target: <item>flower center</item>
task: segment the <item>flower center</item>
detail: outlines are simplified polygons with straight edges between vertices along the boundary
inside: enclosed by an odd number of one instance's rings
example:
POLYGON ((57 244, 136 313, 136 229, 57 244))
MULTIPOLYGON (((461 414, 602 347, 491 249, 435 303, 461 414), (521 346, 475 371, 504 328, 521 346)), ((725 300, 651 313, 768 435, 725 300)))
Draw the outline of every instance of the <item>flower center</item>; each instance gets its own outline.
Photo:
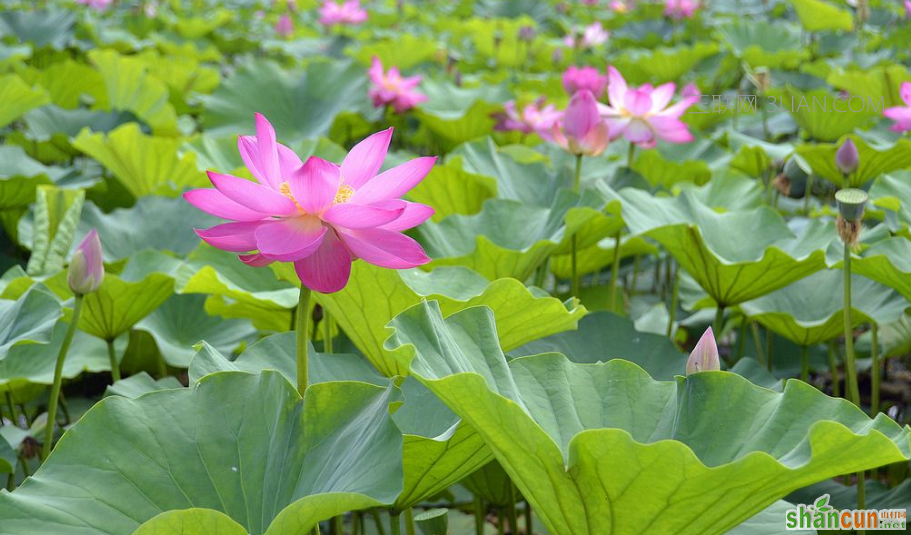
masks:
POLYGON ((287 181, 280 183, 280 192, 285 196, 291 200, 298 209, 302 212, 304 212, 304 210, 300 205, 293 195, 290 189, 290 185, 287 181))
POLYGON ((347 202, 350 198, 355 192, 354 188, 349 185, 342 184, 340 187, 332 204, 341 204, 347 202))

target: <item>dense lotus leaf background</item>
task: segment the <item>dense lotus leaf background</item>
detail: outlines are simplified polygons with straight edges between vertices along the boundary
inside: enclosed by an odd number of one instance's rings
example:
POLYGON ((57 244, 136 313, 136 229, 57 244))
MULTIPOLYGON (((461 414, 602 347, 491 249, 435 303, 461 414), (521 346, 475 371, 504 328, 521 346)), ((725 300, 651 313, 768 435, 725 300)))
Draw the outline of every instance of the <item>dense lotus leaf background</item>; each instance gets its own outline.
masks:
MULTIPOLYGON (((0 521, 0 534, 264 534, 416 532, 411 516, 434 507, 447 507, 452 535, 781 534, 786 509, 828 493, 835 508, 853 509, 859 501, 858 473, 864 474, 867 506, 911 508, 911 140, 882 110, 910 106, 901 85, 911 82, 911 9, 898 0, 360 0, 368 18, 360 24, 321 24, 322 0, 7 0, 0 8, 0 521), (433 207, 433 217, 407 232, 432 260, 419 268, 395 271, 355 260, 347 287, 333 294, 315 293, 306 310, 297 311, 300 281, 290 262, 255 268, 203 242, 195 232, 222 221, 191 206, 182 194, 209 185, 208 170, 254 180, 238 150, 237 135, 255 135, 255 111, 269 118, 279 140, 303 159, 314 156, 338 163, 366 136, 392 126, 394 134, 382 171, 420 156, 438 157, 431 172, 403 198, 433 207), (571 97, 562 77, 569 67, 617 68, 631 88, 674 84, 672 105, 694 91, 702 97, 680 116, 693 140, 636 147, 620 132, 602 152, 579 159, 552 141, 552 131, 504 129, 504 113, 533 105, 565 110, 571 97), (99 290, 86 296, 77 324, 67 274, 75 246, 94 229, 100 237, 106 276, 99 290), (425 98, 405 112, 374 104, 369 70, 374 59, 421 80, 414 89, 425 98), (857 247, 851 250, 851 305, 844 300, 845 249, 839 237, 835 191, 859 187, 869 194, 857 247), (60 372, 63 385, 52 456, 40 456, 57 356, 73 323, 77 328, 60 372), (711 325, 724 371, 686 376, 688 354, 711 325), (298 394, 295 326, 302 312, 309 327, 310 389, 298 394), (847 401, 846 309, 859 371, 859 408, 847 401), (857 146, 858 168, 844 173, 835 156, 846 142, 857 146), (674 17, 671 7, 689 2, 695 12, 674 17), (854 104, 846 114, 832 110, 836 98, 854 104)), ((593 96, 607 105, 609 90, 593 96)))

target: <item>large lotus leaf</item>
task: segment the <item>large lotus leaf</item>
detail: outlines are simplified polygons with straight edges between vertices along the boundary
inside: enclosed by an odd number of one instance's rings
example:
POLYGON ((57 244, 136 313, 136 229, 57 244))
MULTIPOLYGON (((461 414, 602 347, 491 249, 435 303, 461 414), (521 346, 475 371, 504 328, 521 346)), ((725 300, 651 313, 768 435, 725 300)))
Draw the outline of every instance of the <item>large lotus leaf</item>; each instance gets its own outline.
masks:
POLYGON ((459 24, 455 29, 457 35, 464 35, 469 38, 480 56, 506 68, 519 68, 527 62, 529 54, 529 48, 521 39, 519 34, 522 27, 535 27, 535 21, 523 13, 522 15, 505 20, 501 18, 472 18, 459 24), (495 41, 492 37, 495 33, 501 38, 495 41))
POLYGON ((185 188, 206 186, 208 181, 205 175, 196 169, 195 154, 189 153, 178 157, 178 151, 182 144, 181 140, 174 138, 148 136, 142 133, 138 123, 129 123, 119 127, 107 134, 99 133, 92 133, 86 128, 73 141, 73 146, 98 161, 113 174, 134 197, 138 198, 149 195, 178 196, 185 188))
MULTIPOLYGON (((840 510, 851 510, 856 508, 857 503, 857 487, 844 485, 835 481, 829 480, 799 490, 791 494, 788 499, 796 503, 810 504, 823 495, 830 494, 829 504, 840 510)), ((911 509, 911 480, 907 480, 891 489, 879 481, 869 480, 865 486, 865 503, 867 509, 911 509)))
POLYGON ((796 150, 812 168, 815 174, 835 184, 840 188, 852 187, 860 188, 870 181, 884 174, 900 169, 905 169, 911 167, 911 140, 897 140, 893 146, 873 146, 858 136, 851 135, 845 137, 852 139, 857 147, 859 158, 858 170, 847 178, 838 170, 835 164, 835 153, 844 141, 830 144, 799 145, 796 150))
MULTIPOLYGON (((394 421, 404 435, 404 489, 395 502, 396 509, 402 510, 430 498, 490 460, 492 454, 481 439, 470 427, 460 423, 459 419, 423 385, 414 379, 406 379, 401 385, 405 403, 393 414, 394 421)), ((256 343, 232 361, 206 343, 191 362, 189 372, 190 381, 196 382, 206 375, 222 371, 240 371, 256 373, 269 369, 278 371, 290 381, 296 380, 295 332, 272 335, 256 343)), ((377 372, 367 361, 357 355, 316 353, 311 346, 309 376, 310 384, 331 381, 349 381, 354 380, 380 385, 389 381, 377 372)))
MULTIPOLYGON (((765 327, 785 337, 799 345, 808 346, 826 342, 844 334, 844 293, 839 290, 843 287, 844 277, 842 270, 825 270, 813 274, 779 290, 740 305, 741 310, 749 317, 756 320, 765 327)), ((887 324, 898 320, 907 306, 907 301, 893 290, 867 278, 855 275, 852 279, 852 321, 855 326, 866 323, 887 324)))
POLYGON ((299 291, 288 283, 278 280, 271 270, 248 266, 237 259, 236 255, 202 244, 189 256, 185 265, 177 273, 177 293, 199 293, 213 296, 207 304, 207 311, 228 317, 249 317, 258 328, 276 330, 286 330, 291 324, 291 310, 297 305, 299 291))
POLYGON ((191 525, 217 516, 220 532, 283 535, 306 533, 315 523, 347 511, 391 503, 401 490, 401 436, 389 414, 389 403, 396 400, 396 390, 359 383, 324 383, 311 386, 304 401, 284 377, 271 371, 259 375, 225 372, 203 378, 194 388, 153 392, 134 400, 112 395, 99 403, 62 437, 54 452, 37 473, 14 492, 0 494, 0 531, 24 534, 70 533, 74 535, 104 533, 128 535, 136 532, 150 534, 175 533, 174 526, 191 525))
POLYGON ((409 33, 401 33, 392 38, 369 42, 359 48, 353 55, 362 65, 369 65, 373 57, 378 57, 384 66, 396 66, 401 70, 406 71, 426 61, 433 60, 439 52, 439 42, 427 36, 420 36, 409 33))
POLYGON ((0 299, 0 362, 4 359, 12 348, 20 344, 45 344, 49 342, 54 325, 62 313, 59 302, 51 293, 40 287, 34 287, 15 300, 0 299))
POLYGON ((737 155, 730 161, 732 169, 737 169, 752 177, 761 177, 762 173, 768 170, 776 160, 784 160, 793 152, 794 148, 790 143, 772 143, 746 135, 732 128, 728 128, 723 133, 724 142, 737 155))
POLYGON ((123 56, 112 50, 96 49, 89 52, 88 57, 91 62, 101 74, 104 80, 107 92, 107 103, 96 103, 96 108, 131 111, 152 127, 153 132, 158 135, 167 136, 178 135, 176 112, 169 102, 169 93, 167 85, 161 80, 150 74, 146 64, 139 58, 123 56))
POLYGON ((777 98, 771 111, 790 113, 795 122, 813 139, 821 141, 834 141, 868 123, 880 114, 873 111, 873 103, 852 101, 827 89, 816 89, 803 92, 793 88, 788 88, 777 98))
POLYGON ((410 361, 412 374, 478 431, 552 535, 661 533, 719 535, 735 527, 795 489, 842 474, 911 459, 911 429, 903 428, 882 413, 873 421, 847 401, 828 397, 806 383, 790 380, 783 393, 770 391, 729 372, 709 372, 665 382, 653 380, 637 365, 619 359, 596 365, 573 363, 562 355, 551 353, 507 361, 497 345, 492 314, 480 306, 443 319, 435 303, 423 303, 404 312, 393 321, 395 333, 386 344, 398 348, 402 363, 410 361))
POLYGON ((854 28, 852 15, 847 11, 822 0, 790 0, 803 27, 809 32, 842 30, 850 31, 854 28))
POLYGON ((826 77, 826 81, 834 87, 846 91, 852 95, 857 95, 863 97, 865 102, 872 103, 876 106, 882 102, 878 107, 904 106, 899 89, 902 82, 911 80, 911 74, 906 67, 899 64, 887 64, 882 66, 853 70, 839 70, 833 71, 826 77))
MULTIPOLYGON (((51 385, 53 381, 56 358, 70 323, 60 321, 53 328, 52 336, 47 345, 25 344, 12 348, 6 358, 0 361, 0 391, 21 389, 31 385, 51 385)), ((66 379, 73 379, 85 372, 96 373, 110 371, 110 361, 105 342, 93 336, 77 330, 68 351, 61 376, 66 379)))
POLYGON ((197 59, 190 56, 178 55, 162 55, 155 51, 147 49, 137 57, 142 59, 151 74, 166 83, 171 92, 171 101, 179 104, 181 110, 186 109, 186 100, 188 96, 194 93, 208 94, 215 90, 220 81, 219 71, 212 67, 201 65, 197 59))
POLYGON ((795 235, 778 213, 767 207, 723 213, 718 213, 708 208, 689 191, 673 198, 657 198, 639 190, 625 189, 620 192, 623 216, 633 234, 642 234, 657 240, 702 287, 713 301, 699 304, 731 306, 764 295, 826 267, 824 250, 832 240, 831 226, 818 221, 806 224, 795 235))
POLYGON ((50 99, 46 91, 39 87, 34 89, 28 85, 16 74, 0 75, 0 129, 30 110, 48 103, 50 99))
POLYGON ((106 108, 108 101, 107 90, 104 77, 96 70, 90 66, 67 59, 53 64, 43 70, 34 73, 34 82, 46 89, 50 97, 51 102, 63 108, 76 110, 87 96, 96 107, 106 108))
MULTIPOLYGON (((911 240, 903 237, 894 237, 879 242, 865 250, 860 258, 854 258, 851 263, 852 271, 894 289, 903 295, 906 299, 911 300, 911 240)), ((841 262, 837 266, 841 266, 841 262)))
POLYGON ((34 226, 32 234, 31 252, 27 270, 30 275, 45 275, 62 270, 66 262, 66 257, 72 245, 84 202, 85 194, 83 190, 64 190, 49 186, 38 186, 37 199, 34 212, 34 226))
MULTIPOLYGON (((603 269, 609 269, 612 264, 616 242, 615 237, 609 237, 600 240, 593 245, 578 249, 576 260, 578 274, 584 274, 597 272, 603 269)), ((653 243, 639 236, 621 236, 620 260, 633 256, 657 254, 658 249, 653 243)), ((569 279, 572 275, 572 254, 556 254, 550 257, 549 269, 558 278, 569 279)), ((622 219, 616 218, 612 221, 615 226, 612 233, 616 234, 623 223, 622 219)))
POLYGON ((754 67, 764 66, 770 68, 797 67, 801 60, 809 57, 809 52, 802 46, 799 28, 778 21, 770 22, 759 20, 749 20, 735 19, 717 28, 724 42, 731 46, 736 56, 754 67))
POLYGON ((23 116, 27 127, 25 131, 26 138, 39 141, 51 141, 69 144, 69 138, 75 137, 86 127, 95 132, 108 132, 126 123, 137 121, 137 117, 130 112, 121 111, 115 112, 108 112, 81 108, 71 110, 53 105, 48 105, 29 112, 23 116))
POLYGON ((498 335, 504 347, 511 349, 545 336, 575 328, 579 320, 586 312, 584 307, 573 305, 569 308, 558 300, 549 296, 543 296, 530 290, 516 279, 504 278, 490 282, 475 272, 461 267, 442 267, 429 272, 417 270, 388 270, 357 261, 353 264, 350 281, 344 289, 336 293, 316 295, 317 301, 328 310, 334 320, 357 347, 379 371, 388 376, 407 375, 407 367, 401 367, 383 348, 383 342, 388 336, 387 324, 398 312, 427 298, 438 299, 445 313, 450 314, 471 306, 484 305, 491 308, 499 320, 498 335))
POLYGON ((206 296, 188 294, 186 295, 173 295, 159 307, 137 324, 135 328, 147 331, 154 338, 158 348, 168 365, 181 368, 187 368, 196 352, 192 346, 203 340, 219 350, 229 354, 244 341, 256 339, 256 331, 248 320, 232 319, 226 320, 208 315, 205 309, 206 296))
POLYGON ((425 179, 408 193, 408 199, 434 207, 435 213, 432 220, 437 221, 454 214, 470 215, 481 211, 484 201, 495 196, 497 192, 497 181, 493 178, 472 173, 466 170, 461 156, 455 156, 443 164, 436 164, 425 179))
POLYGON ((52 184, 66 174, 59 168, 46 166, 30 158, 21 147, 14 146, 0 146, 0 161, 4 162, 0 170, 0 210, 7 210, 26 207, 34 201, 37 187, 42 184, 52 184))
POLYGON ((13 36, 17 42, 29 43, 36 48, 48 46, 58 49, 64 48, 72 42, 76 17, 71 10, 56 9, 52 10, 17 11, 11 10, 0 13, 0 36, 13 36))
MULTIPOLYGON (((434 259, 432 266, 460 265, 473 269, 489 279, 508 277, 524 280, 552 253, 569 246, 569 238, 593 220, 605 218, 600 211, 589 206, 589 201, 601 202, 591 196, 581 198, 568 190, 560 190, 550 207, 531 206, 520 202, 500 199, 488 199, 480 213, 471 216, 453 215, 438 223, 428 222, 417 229, 417 233, 429 256, 434 259)), ((604 236, 594 235, 588 246, 604 236)))
POLYGON ((493 178, 495 186, 496 196, 502 199, 519 201, 538 206, 550 206, 560 187, 569 187, 572 183, 572 176, 559 177, 543 162, 522 163, 510 156, 497 146, 490 137, 463 144, 456 148, 452 154, 462 156, 461 164, 464 170, 472 174, 493 178))
POLYGON ((173 267, 165 256, 153 251, 148 251, 131 257, 120 276, 106 272, 102 286, 95 292, 85 295, 82 312, 79 319, 79 328, 104 340, 111 340, 126 332, 170 297, 174 288, 174 279, 170 272, 173 267))
POLYGON ((615 67, 622 73, 627 81, 632 84, 675 82, 692 71, 697 64, 719 52, 719 46, 713 42, 699 42, 691 46, 684 46, 673 48, 661 48, 653 50, 646 50, 638 49, 629 51, 612 60, 615 67))
POLYGON ((578 330, 559 333, 534 341, 509 352, 508 356, 513 358, 549 352, 561 353, 578 363, 598 363, 620 358, 632 361, 644 369, 653 377, 660 380, 672 380, 675 376, 685 374, 686 357, 667 336, 637 331, 631 319, 608 312, 596 312, 588 315, 579 322, 578 330))
POLYGON ((178 255, 187 255, 199 245, 200 241, 193 228, 208 228, 220 221, 196 209, 183 199, 157 196, 141 197, 131 208, 116 209, 109 213, 105 213, 91 202, 86 203, 76 240, 81 239, 92 227, 98 231, 106 261, 111 262, 127 258, 139 252, 150 248, 174 253, 178 255))
POLYGON ((875 180, 869 191, 870 198, 875 206, 888 210, 885 220, 891 231, 910 237, 909 228, 911 224, 911 172, 897 172, 890 175, 884 175, 875 180))
POLYGON ((203 120, 209 135, 222 136, 254 133, 254 110, 264 114, 274 125, 279 141, 291 143, 310 137, 328 134, 337 115, 344 111, 367 111, 367 81, 363 68, 351 62, 312 63, 303 71, 287 71, 271 61, 258 61, 243 68, 224 81, 213 94, 203 97, 205 108, 203 120))
POLYGON ((178 389, 184 387, 177 378, 172 376, 165 376, 157 381, 146 372, 141 372, 124 379, 120 380, 106 388, 105 392, 105 396, 115 395, 134 399, 150 392, 167 389, 178 389))
POLYGON ((14 474, 18 466, 17 452, 13 448, 4 436, 0 434, 0 474, 14 474))
POLYGON ((454 145, 487 135, 492 131, 495 121, 490 115, 501 108, 501 104, 509 98, 505 89, 501 86, 458 87, 451 83, 425 79, 420 87, 429 99, 417 108, 416 113, 421 118, 421 123, 449 144, 454 145))

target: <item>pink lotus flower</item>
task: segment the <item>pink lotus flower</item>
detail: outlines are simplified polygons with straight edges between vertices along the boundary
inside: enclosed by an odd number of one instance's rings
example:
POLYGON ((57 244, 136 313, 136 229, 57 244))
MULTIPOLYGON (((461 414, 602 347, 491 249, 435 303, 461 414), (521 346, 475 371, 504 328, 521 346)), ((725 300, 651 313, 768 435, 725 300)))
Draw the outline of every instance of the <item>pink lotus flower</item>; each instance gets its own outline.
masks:
POLYGON ((618 13, 625 13, 629 11, 629 8, 626 3, 622 0, 612 0, 609 5, 609 7, 613 12, 618 13))
POLYGON ((665 6, 664 15, 679 21, 685 18, 692 18, 699 6, 698 0, 665 0, 665 6))
POLYGON ((429 206, 405 201, 398 198, 414 187, 428 174, 435 162, 435 157, 417 158, 378 174, 386 155, 392 134, 392 128, 373 134, 355 146, 339 165, 314 157, 303 163, 294 152, 277 142, 272 125, 261 114, 256 114, 256 136, 240 136, 238 142, 240 154, 257 182, 209 171, 208 176, 216 189, 196 189, 185 193, 185 198, 196 207, 208 213, 232 221, 196 232, 207 243, 223 250, 240 253, 240 260, 251 266, 266 266, 274 261, 292 262, 303 285, 318 292, 329 293, 342 289, 348 281, 352 262, 359 258, 371 264, 394 269, 414 268, 430 261, 418 243, 400 232, 421 224, 435 212, 429 206))
POLYGON ((905 14, 906 18, 907 18, 911 19, 911 0, 905 0, 904 3, 905 14))
POLYGON ((581 3, 587 5, 592 6, 597 5, 599 0, 581 0, 581 3))
POLYGON ((97 291, 103 283, 105 273, 103 263, 103 257, 102 246, 96 230, 92 229, 77 246, 71 258, 67 276, 68 285, 75 294, 83 295, 97 291))
POLYGON ((581 68, 571 65, 564 73, 562 79, 563 85, 568 94, 572 95, 578 91, 583 89, 591 91, 596 98, 603 96, 605 90, 608 82, 608 77, 600 74, 597 69, 587 66, 581 68))
POLYGON ((654 88, 649 84, 636 88, 629 88, 625 80, 616 68, 611 65, 608 69, 608 93, 609 105, 599 104, 599 111, 606 120, 612 140, 624 135, 627 140, 643 148, 654 148, 658 139, 673 143, 688 143, 694 139, 688 128, 679 118, 687 109, 699 100, 699 96, 687 96, 674 105, 668 106, 675 93, 675 83, 668 83, 654 88))
POLYGON ((717 347, 711 326, 709 327, 702 336, 689 356, 686 365, 686 375, 708 371, 716 371, 720 370, 720 361, 717 347))
POLYGON ((558 110, 552 105, 545 105, 544 97, 540 97, 536 102, 526 105, 520 114, 516 108, 514 100, 504 104, 504 112, 493 116, 498 121, 494 128, 498 131, 518 131, 527 134, 536 133, 547 141, 551 140, 551 131, 559 122, 562 117, 562 112, 558 110))
POLYGON ((77 3, 88 6, 97 11, 103 11, 107 9, 113 2, 113 0, 77 0, 77 3))
POLYGON ((275 30, 278 35, 282 37, 287 37, 291 35, 294 30, 294 26, 293 22, 290 17, 286 14, 282 14, 275 27, 275 30))
POLYGON ((569 47, 590 48, 596 47, 606 42, 609 37, 609 33, 605 30, 600 22, 595 22, 584 29, 581 38, 577 40, 575 34, 570 34, 564 37, 564 44, 569 47))
POLYGON ((420 75, 409 77, 402 77, 397 67, 390 67, 388 71, 384 71, 382 63, 378 58, 374 57, 368 73, 372 86, 369 91, 369 95, 373 101, 375 107, 381 107, 387 105, 392 105, 396 113, 402 113, 427 100, 426 96, 413 89, 423 80, 420 75))
POLYGON ((900 94, 906 106, 899 106, 887 108, 883 112, 884 116, 896 122, 891 128, 892 131, 899 132, 903 132, 911 130, 911 82, 904 82, 901 87, 900 94))
POLYGON ((368 12, 361 8, 359 0, 347 0, 340 4, 332 0, 326 0, 319 9, 320 15, 319 23, 325 26, 339 25, 355 25, 360 24, 367 20, 368 16, 368 12))
POLYGON ((596 99, 589 90, 580 90, 573 95, 561 121, 552 128, 552 136, 555 143, 572 154, 594 156, 601 154, 607 147, 610 141, 607 126, 600 116, 596 99))

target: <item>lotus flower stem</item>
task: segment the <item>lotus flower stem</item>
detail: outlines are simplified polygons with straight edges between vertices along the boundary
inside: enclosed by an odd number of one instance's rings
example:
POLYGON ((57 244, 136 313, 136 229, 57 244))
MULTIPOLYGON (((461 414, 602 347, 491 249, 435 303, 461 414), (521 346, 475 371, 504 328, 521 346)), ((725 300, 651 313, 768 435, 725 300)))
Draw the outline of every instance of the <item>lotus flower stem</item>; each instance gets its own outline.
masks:
POLYGON ((759 330, 758 326, 756 322, 751 322, 751 330, 754 341, 757 357, 761 365, 767 366, 766 359, 759 336, 759 330))
POLYGON ((861 406, 856 368, 851 312, 851 246, 847 242, 844 246, 844 328, 846 359, 845 357, 846 367, 847 394, 850 400, 859 407, 861 406))
POLYGON ((641 258, 638 254, 634 258, 634 265, 633 270, 632 277, 629 290, 631 297, 635 295, 637 290, 639 273, 640 273, 640 266, 641 258))
POLYGON ((308 386, 309 375, 308 360, 308 349, 310 318, 308 313, 311 294, 311 290, 302 284, 300 289, 299 300, 296 312, 296 352, 297 374, 297 386, 299 394, 303 397, 308 386))
POLYGON ((517 496, 516 485, 512 482, 510 482, 509 502, 509 507, 508 511, 509 517, 509 523, 510 533, 514 535, 518 535, 519 531, 518 523, 517 496))
POLYGON ((7 402, 7 406, 10 414, 10 420, 14 426, 18 426, 18 422, 16 418, 15 407, 12 396, 10 390, 5 391, 5 397, 7 402))
POLYGON ((673 326, 675 322, 676 311, 678 306, 680 270, 679 266, 675 269, 674 276, 674 280, 672 290, 667 329, 667 337, 671 339, 673 332, 673 326))
POLYGON ((812 196, 812 191, 814 183, 814 175, 811 171, 807 178, 807 182, 805 191, 804 206, 804 213, 808 215, 810 211, 810 203, 812 196))
POLYGON ((324 352, 329 354, 333 353, 333 349, 332 326, 331 317, 328 310, 324 307, 322 320, 324 329, 323 335, 324 345, 324 352))
POLYGON ((48 411, 48 415, 45 427, 45 437, 43 447, 43 459, 47 459, 52 449, 54 430, 56 423, 56 415, 58 402, 61 388, 63 367, 67 353, 75 333, 78 322, 80 318, 83 300, 83 294, 76 293, 74 299, 73 315, 58 354, 55 367, 53 383, 49 399, 48 411))
POLYGON ((829 344, 829 350, 828 354, 829 360, 830 372, 832 376, 832 396, 836 397, 840 397, 840 388, 839 371, 837 362, 836 347, 835 342, 833 339, 829 344))
POLYGON ((635 154, 636 149, 636 145, 630 141, 627 156, 627 167, 631 169, 635 154))
MULTIPOLYGON (((380 518, 379 512, 374 508, 371 512, 373 517, 377 532, 381 535, 386 535, 386 533, 380 518)), ((366 531, 363 532, 366 533, 366 531)))
POLYGON ((808 347, 805 345, 801 345, 801 375, 800 377, 803 382, 808 382, 809 368, 808 351, 808 347))
POLYGON ((474 499, 474 509, 475 523, 476 535, 484 535, 484 527, 485 521, 484 508, 482 498, 477 494, 474 499))
POLYGON ((525 515, 526 535, 533 535, 533 513, 531 505, 529 501, 525 499, 525 507, 524 511, 525 515))
POLYGON ((609 289, 609 297, 610 301, 609 306, 609 310, 619 313, 622 307, 618 306, 617 301, 617 295, 620 260, 621 238, 622 230, 617 232, 615 238, 614 251, 609 289))
POLYGON ((724 324, 724 313, 725 309, 724 305, 719 304, 716 309, 716 312, 713 324, 713 330, 719 337, 722 335, 724 324))
POLYGON ((401 525, 400 514, 399 512, 391 511, 389 515, 390 533, 392 535, 401 535, 401 525))
POLYGON ((773 350, 774 340, 774 332, 770 329, 766 329, 766 346, 765 344, 767 359, 767 369, 770 373, 773 371, 774 363, 774 354, 773 350))
POLYGON ((505 517, 502 508, 498 506, 497 511, 498 520, 497 529, 498 535, 505 535, 505 517))
MULTIPOLYGON (((574 233, 571 240, 571 275, 572 295, 578 298, 580 286, 579 275, 577 269, 577 237, 574 233)), ((574 181, 574 191, 579 194, 581 187, 582 154, 576 154, 574 181)))
POLYGON ((880 394, 881 372, 881 365, 879 356, 878 337, 878 325, 874 323, 871 326, 871 358, 872 362, 871 375, 872 384, 871 399, 871 417, 876 417, 880 410, 880 394))
POLYGON ((405 527, 406 535, 415 535, 415 524, 414 517, 413 508, 409 508, 405 510, 405 527))
POLYGON ((115 351, 114 343, 114 339, 110 339, 105 342, 107 342, 107 346, 111 370, 112 379, 112 383, 116 383, 116 382, 121 380, 121 375, 120 370, 115 351))

